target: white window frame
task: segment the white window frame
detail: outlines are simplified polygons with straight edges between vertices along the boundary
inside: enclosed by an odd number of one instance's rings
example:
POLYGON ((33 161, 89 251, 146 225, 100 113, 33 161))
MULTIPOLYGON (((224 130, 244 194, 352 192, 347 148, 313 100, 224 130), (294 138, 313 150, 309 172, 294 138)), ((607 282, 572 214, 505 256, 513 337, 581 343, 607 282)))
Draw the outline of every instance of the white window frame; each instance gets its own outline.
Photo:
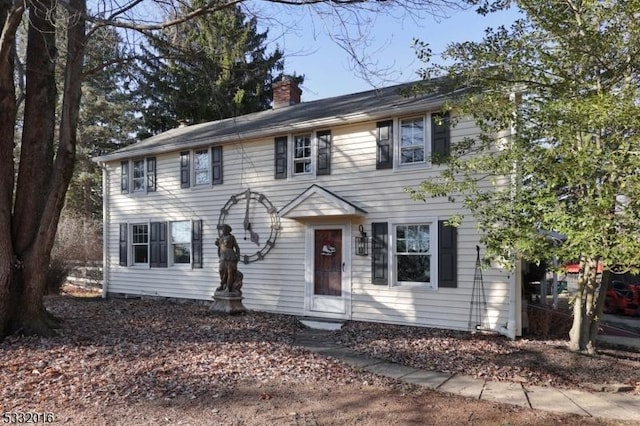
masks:
POLYGON ((130 161, 130 171, 131 175, 130 179, 131 191, 129 192, 136 193, 143 193, 147 191, 147 172, 146 170, 147 166, 147 162, 145 157, 141 159, 135 159, 130 161), (136 163, 141 163, 142 167, 142 175, 136 178, 136 163), (142 183, 140 190, 136 188, 136 182, 138 181, 142 183))
MULTIPOLYGON (((124 160, 128 163, 128 191, 122 194, 145 194, 149 192, 148 184, 149 180, 148 175, 148 158, 155 158, 153 155, 149 157, 136 158, 128 160, 124 160), (135 176, 135 163, 142 162, 142 176, 137 178, 135 176), (142 183, 142 189, 135 189, 135 184, 136 180, 140 180, 142 183)), ((156 159, 155 168, 157 173, 158 164, 156 159)), ((122 171, 120 175, 122 178, 122 171)))
POLYGON ((143 267, 148 268, 150 265, 150 248, 149 244, 150 234, 150 222, 133 222, 128 224, 129 234, 129 249, 130 254, 129 257, 129 265, 136 267, 143 267), (146 226, 146 243, 134 243, 134 226, 146 226), (142 246, 146 246, 147 252, 147 262, 136 262, 135 257, 135 246, 142 246))
POLYGON ((431 125, 431 113, 426 113, 426 114, 398 117, 394 119, 393 151, 394 159, 394 167, 399 170, 406 169, 431 167, 431 164, 429 160, 431 153, 431 136, 432 132, 431 125), (412 162, 408 163, 402 163, 402 123, 405 121, 413 121, 417 119, 423 119, 423 161, 412 162))
POLYGON ((180 220, 176 220, 168 221, 168 237, 167 250, 169 251, 168 256, 168 266, 185 267, 191 267, 193 260, 193 220, 189 219, 184 219, 180 220), (173 232, 174 224, 185 222, 189 224, 189 229, 188 242, 174 242, 173 237, 173 232), (176 244, 187 244, 189 249, 189 262, 187 263, 181 262, 179 263, 175 261, 175 256, 174 245, 176 244))
POLYGON ((212 184, 212 177, 211 148, 209 147, 204 149, 195 149, 191 151, 191 162, 193 166, 191 168, 191 178, 193 183, 190 187, 210 187, 212 184), (197 163, 196 159, 198 154, 206 152, 207 158, 206 166, 207 174, 207 182, 203 183, 198 183, 196 177, 199 170, 205 170, 203 169, 197 169, 197 163))
POLYGON ((434 290, 438 289, 437 279, 438 275, 438 222, 437 218, 416 217, 414 218, 407 218, 389 223, 390 226, 389 231, 389 264, 390 282, 392 287, 414 289, 414 288, 434 290), (397 226, 413 226, 415 225, 425 225, 429 226, 429 244, 430 266, 430 282, 422 282, 398 281, 398 275, 397 271, 398 257, 397 249, 398 245, 397 236, 397 226))
POLYGON ((303 133, 293 134, 290 138, 290 150, 291 154, 289 160, 290 175, 295 178, 301 176, 315 176, 316 164, 316 156, 317 144, 315 132, 303 133), (296 139, 301 137, 308 137, 309 141, 309 157, 304 157, 296 158, 296 139), (309 161, 309 171, 298 173, 296 173, 296 163, 301 162, 305 162, 309 161))

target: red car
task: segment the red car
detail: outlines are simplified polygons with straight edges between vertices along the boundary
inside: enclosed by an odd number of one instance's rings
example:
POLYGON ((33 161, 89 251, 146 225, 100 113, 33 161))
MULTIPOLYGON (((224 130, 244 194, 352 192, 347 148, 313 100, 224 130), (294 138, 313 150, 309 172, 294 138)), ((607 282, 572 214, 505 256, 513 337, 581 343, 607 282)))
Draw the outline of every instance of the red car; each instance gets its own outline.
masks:
POLYGON ((606 293, 604 312, 607 313, 636 316, 640 316, 640 283, 627 283, 623 281, 612 281, 606 293))

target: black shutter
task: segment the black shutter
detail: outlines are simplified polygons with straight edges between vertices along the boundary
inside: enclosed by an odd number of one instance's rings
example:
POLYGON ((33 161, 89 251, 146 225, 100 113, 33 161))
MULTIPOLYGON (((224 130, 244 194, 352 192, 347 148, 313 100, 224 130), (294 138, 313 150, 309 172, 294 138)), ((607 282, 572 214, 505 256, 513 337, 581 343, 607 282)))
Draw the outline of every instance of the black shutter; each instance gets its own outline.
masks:
POLYGON ((275 138, 274 160, 275 174, 275 179, 287 179, 287 136, 284 137, 279 137, 275 138))
POLYGON ((223 184, 223 146, 217 146, 211 148, 212 168, 212 181, 213 185, 223 184))
POLYGON ((120 266, 128 266, 128 258, 127 254, 128 240, 128 225, 125 223, 120 224, 119 239, 119 262, 120 266))
POLYGON ((381 222, 377 223, 372 223, 372 283, 379 285, 388 285, 388 260, 389 256, 388 249, 388 226, 387 222, 381 222))
POLYGON ((438 221, 438 287, 457 288, 457 228, 452 226, 445 225, 445 221, 438 221))
POLYGON ((192 268, 203 268, 202 243, 202 220, 194 220, 192 223, 192 249, 193 253, 192 264, 192 268))
POLYGON ((431 148, 432 162, 437 165, 450 156, 450 119, 449 112, 442 114, 432 114, 431 119, 431 148))
POLYGON ((122 161, 121 164, 121 192, 124 193, 128 193, 129 191, 129 161, 122 161))
POLYGON ((393 167, 393 120, 387 120, 389 121, 377 122, 377 148, 376 169, 385 169, 393 167))
POLYGON ((168 267, 167 256, 167 222, 151 222, 150 227, 149 245, 150 247, 150 267, 168 267))
POLYGON ((189 163, 190 157, 190 151, 180 152, 180 182, 182 188, 186 188, 190 187, 190 167, 189 163))
POLYGON ((149 157, 146 159, 147 169, 147 192, 151 192, 156 191, 156 157, 149 157))
POLYGON ((329 175, 331 172, 331 146, 332 142, 331 137, 331 133, 329 130, 317 132, 317 140, 318 144, 317 149, 317 175, 329 175))

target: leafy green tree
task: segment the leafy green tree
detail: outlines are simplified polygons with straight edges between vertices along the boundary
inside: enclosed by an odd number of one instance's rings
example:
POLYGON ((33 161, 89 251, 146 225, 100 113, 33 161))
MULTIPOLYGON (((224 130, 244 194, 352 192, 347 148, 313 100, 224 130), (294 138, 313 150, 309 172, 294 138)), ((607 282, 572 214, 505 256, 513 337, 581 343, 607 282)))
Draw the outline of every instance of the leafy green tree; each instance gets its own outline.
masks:
MULTIPOLYGON (((423 182, 411 191, 416 200, 439 195, 461 200, 478 221, 489 256, 515 261, 514 254, 523 259, 538 261, 556 256, 562 261, 580 261, 579 287, 573 298, 573 324, 570 334, 570 349, 578 351, 594 352, 608 280, 612 271, 636 270, 640 262, 640 118, 640 21, 637 17, 640 6, 638 1, 608 1, 543 0, 535 2, 516 1, 524 16, 508 28, 488 29, 483 41, 451 44, 444 54, 450 65, 426 65, 424 77, 442 76, 434 82, 437 88, 446 92, 455 117, 472 116, 482 132, 480 136, 459 141, 448 159, 441 159, 445 166, 440 180, 423 182), (561 243, 553 242, 549 232, 562 233, 567 239, 561 243), (604 268, 602 284, 597 278, 598 261, 604 268)), ((428 59, 429 49, 420 49, 422 56, 428 59)))
MULTIPOLYGON (((140 70, 137 95, 144 107, 141 112, 148 130, 152 134, 174 128, 182 121, 192 124, 235 116, 267 109, 270 105, 273 73, 283 70, 283 52, 278 50, 268 54, 265 45, 268 32, 258 33, 256 18, 248 19, 239 6, 234 6, 185 22, 173 27, 155 32, 147 38, 151 48, 141 47, 144 53, 140 70)), ((202 0, 193 0, 192 8, 202 6, 202 0)))

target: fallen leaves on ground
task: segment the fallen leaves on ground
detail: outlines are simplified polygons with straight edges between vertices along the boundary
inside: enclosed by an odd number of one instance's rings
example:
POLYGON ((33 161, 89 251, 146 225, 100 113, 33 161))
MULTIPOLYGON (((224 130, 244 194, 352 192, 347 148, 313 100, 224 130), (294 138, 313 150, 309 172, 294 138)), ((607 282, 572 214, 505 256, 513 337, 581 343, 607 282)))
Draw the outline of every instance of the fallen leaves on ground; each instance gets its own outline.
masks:
MULTIPOLYGON (((228 400, 231 394, 236 402, 240 388, 256 389, 249 397, 260 403, 280 404, 278 390, 285 388, 316 390, 314 395, 330 395, 332 388, 342 385, 359 389, 374 387, 403 392, 407 385, 350 367, 334 359, 311 352, 295 344, 295 337, 303 328, 294 316, 254 312, 232 316, 214 313, 207 306, 193 302, 180 303, 170 300, 77 298, 66 296, 51 296, 46 299, 47 308, 63 321, 59 336, 51 338, 9 336, 0 343, 0 412, 37 410, 41 411, 103 414, 121 407, 131 415, 143 415, 131 408, 177 404, 184 408, 207 402, 207 415, 223 415, 224 409, 211 402, 228 400)), ((586 383, 625 383, 637 386, 639 379, 640 356, 636 353, 610 349, 592 357, 569 352, 564 341, 513 341, 497 336, 370 323, 348 322, 342 330, 329 334, 336 342, 371 356, 425 369, 465 374, 492 380, 509 380, 529 384, 579 388, 586 383)))
POLYGON ((595 356, 568 351, 567 340, 536 340, 520 339, 512 341, 498 335, 462 332, 427 328, 356 322, 349 322, 335 337, 336 341, 357 351, 375 357, 414 367, 451 373, 458 373, 495 381, 511 381, 531 385, 553 386, 564 388, 585 388, 592 389, 598 385, 626 385, 636 392, 640 391, 640 354, 634 350, 603 345, 595 356))

